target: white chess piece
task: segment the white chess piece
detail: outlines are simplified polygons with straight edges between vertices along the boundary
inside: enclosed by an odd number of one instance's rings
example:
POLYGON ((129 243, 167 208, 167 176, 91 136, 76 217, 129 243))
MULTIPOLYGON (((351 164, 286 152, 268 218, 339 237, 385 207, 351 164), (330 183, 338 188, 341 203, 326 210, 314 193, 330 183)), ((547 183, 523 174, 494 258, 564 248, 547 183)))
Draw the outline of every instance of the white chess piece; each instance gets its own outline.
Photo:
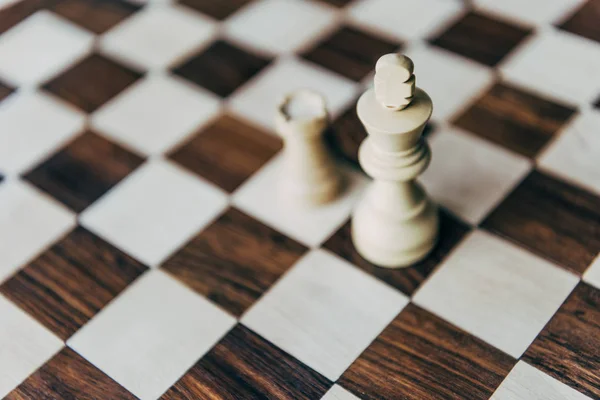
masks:
POLYGON ((293 202, 297 205, 305 205, 310 206, 326 203, 336 198, 341 189, 341 179, 336 165, 323 140, 323 135, 329 120, 325 102, 322 96, 310 90, 299 90, 286 96, 277 109, 276 122, 276 129, 284 141, 284 168, 281 172, 282 180, 280 186, 289 202, 293 202))
POLYGON ((422 132, 431 115, 433 108, 431 98, 422 90, 415 87, 412 60, 400 54, 387 54, 377 62, 374 88, 366 91, 357 102, 357 113, 369 135, 359 147, 359 161, 365 172, 374 179, 353 211, 352 222, 352 238, 356 249, 366 260, 383 267, 398 267, 407 266, 425 257, 436 244, 438 233, 438 219, 437 208, 428 198, 423 188, 414 180, 428 167, 431 155, 428 145, 422 138, 422 132))

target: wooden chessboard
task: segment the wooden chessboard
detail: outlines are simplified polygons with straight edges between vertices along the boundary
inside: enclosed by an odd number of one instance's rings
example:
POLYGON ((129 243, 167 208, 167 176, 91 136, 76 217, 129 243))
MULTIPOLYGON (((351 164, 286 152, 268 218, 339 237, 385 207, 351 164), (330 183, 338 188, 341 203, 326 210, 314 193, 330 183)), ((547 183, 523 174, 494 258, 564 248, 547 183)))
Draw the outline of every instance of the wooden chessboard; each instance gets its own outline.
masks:
POLYGON ((0 396, 9 399, 418 399, 600 399, 600 0, 457 1, 449 0, 199 0, 132 2, 117 0, 0 0, 0 385, 0 396), (372 266, 357 255, 349 239, 349 212, 368 180, 356 166, 356 151, 365 134, 353 111, 358 95, 370 84, 372 67, 380 55, 401 49, 415 61, 417 82, 434 99, 435 109, 427 134, 434 160, 421 181, 441 207, 441 241, 431 256, 409 269, 389 270, 372 266), (282 143, 271 127, 275 104, 282 95, 301 86, 318 90, 326 96, 334 121, 327 135, 350 185, 342 198, 321 209, 290 208, 276 193, 282 143))

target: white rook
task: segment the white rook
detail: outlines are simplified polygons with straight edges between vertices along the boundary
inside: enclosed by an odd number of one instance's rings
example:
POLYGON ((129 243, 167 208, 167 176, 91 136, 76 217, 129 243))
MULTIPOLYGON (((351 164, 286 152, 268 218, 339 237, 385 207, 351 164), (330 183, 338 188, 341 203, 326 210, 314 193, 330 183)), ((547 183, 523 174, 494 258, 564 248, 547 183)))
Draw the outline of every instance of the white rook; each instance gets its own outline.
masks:
POLYGON ((416 87, 412 60, 400 54, 388 54, 379 59, 376 66, 375 85, 361 96, 357 105, 357 113, 368 134, 359 150, 359 161, 365 172, 374 179, 353 211, 352 222, 352 237, 354 245, 361 256, 376 265, 393 268, 407 266, 425 257, 436 244, 439 227, 437 208, 430 200, 423 188, 415 179, 428 167, 431 156, 429 147, 422 137, 423 130, 431 115, 433 108, 431 99, 424 91, 416 87))
POLYGON ((324 142, 323 134, 328 125, 328 115, 324 98, 315 92, 308 90, 300 90, 288 95, 282 102, 278 108, 276 118, 276 129, 284 141, 284 162, 281 177, 280 188, 284 193, 287 201, 299 206, 315 206, 334 200, 342 189, 342 180, 336 165, 324 142))

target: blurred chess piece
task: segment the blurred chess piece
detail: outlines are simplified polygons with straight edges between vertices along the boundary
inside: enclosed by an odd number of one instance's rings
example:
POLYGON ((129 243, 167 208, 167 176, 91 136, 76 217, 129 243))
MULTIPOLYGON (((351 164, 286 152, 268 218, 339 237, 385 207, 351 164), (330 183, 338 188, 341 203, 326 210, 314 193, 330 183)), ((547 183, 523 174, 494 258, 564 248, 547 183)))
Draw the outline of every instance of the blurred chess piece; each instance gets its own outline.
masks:
POLYGON ((357 105, 358 116, 366 129, 368 136, 361 145, 359 151, 359 161, 365 172, 374 179, 353 212, 352 225, 352 237, 354 245, 361 256, 374 264, 385 267, 401 267, 410 265, 424 258, 434 247, 438 234, 438 216, 436 206, 430 201, 422 187, 415 180, 429 165, 431 155, 427 144, 422 137, 422 132, 432 113, 433 107, 430 97, 422 90, 416 87, 412 60, 400 54, 389 54, 380 58, 376 66, 375 85, 361 96, 357 105))
POLYGON ((342 182, 337 166, 324 142, 323 134, 329 123, 329 118, 324 98, 317 93, 309 90, 298 90, 285 97, 277 109, 276 122, 276 129, 284 141, 284 169, 281 174, 282 180, 280 185, 288 200, 297 204, 310 206, 323 204, 334 200, 341 190, 342 182))

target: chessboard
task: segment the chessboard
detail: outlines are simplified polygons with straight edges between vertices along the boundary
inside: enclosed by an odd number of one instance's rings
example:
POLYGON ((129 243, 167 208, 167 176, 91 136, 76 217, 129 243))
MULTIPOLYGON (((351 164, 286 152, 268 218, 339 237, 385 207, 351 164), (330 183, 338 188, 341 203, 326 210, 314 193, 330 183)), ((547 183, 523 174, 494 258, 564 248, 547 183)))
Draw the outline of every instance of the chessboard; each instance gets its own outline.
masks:
POLYGON ((600 398, 600 0, 416 0, 135 0, 0 0, 0 396, 9 399, 414 399, 579 400, 600 398), (426 259, 405 269, 385 269, 371 265, 356 253, 350 237, 350 211, 369 180, 357 164, 357 148, 366 135, 355 113, 356 99, 372 82, 373 68, 380 55, 400 51, 414 60, 417 84, 432 97, 435 111, 425 133, 434 159, 420 181, 440 207, 441 232, 438 245, 426 259), (326 97, 332 120, 326 138, 349 185, 337 201, 317 208, 292 207, 276 195, 283 143, 272 127, 276 104, 283 95, 298 88, 316 89, 326 97))

